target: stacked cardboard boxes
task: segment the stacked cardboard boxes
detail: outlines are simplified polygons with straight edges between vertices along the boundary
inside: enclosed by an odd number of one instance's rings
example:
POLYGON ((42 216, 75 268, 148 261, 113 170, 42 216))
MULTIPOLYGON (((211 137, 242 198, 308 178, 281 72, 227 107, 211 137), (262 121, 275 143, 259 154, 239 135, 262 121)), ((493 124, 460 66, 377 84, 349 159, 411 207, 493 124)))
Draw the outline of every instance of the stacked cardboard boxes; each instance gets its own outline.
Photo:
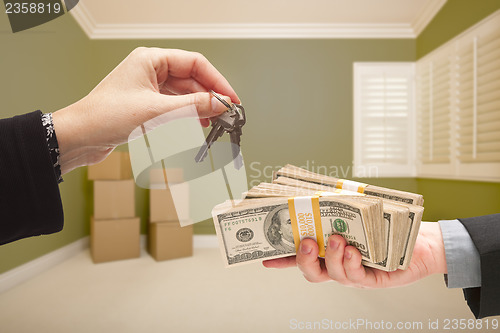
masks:
POLYGON ((183 182, 183 176, 182 169, 172 169, 168 170, 169 179, 166 181, 166 172, 162 169, 156 169, 151 171, 150 178, 150 219, 148 249, 153 258, 158 261, 191 256, 193 251, 192 236, 193 238, 193 229, 192 225, 189 221, 189 185, 183 182), (166 183, 173 188, 175 186, 175 204, 170 188, 165 188, 166 183), (181 221, 188 226, 180 227, 181 221))
POLYGON ((96 263, 140 257, 140 219, 135 216, 135 184, 133 179, 129 157, 127 152, 113 152, 103 162, 88 167, 88 178, 94 181, 94 213, 91 219, 91 238, 90 242, 92 259, 96 263))

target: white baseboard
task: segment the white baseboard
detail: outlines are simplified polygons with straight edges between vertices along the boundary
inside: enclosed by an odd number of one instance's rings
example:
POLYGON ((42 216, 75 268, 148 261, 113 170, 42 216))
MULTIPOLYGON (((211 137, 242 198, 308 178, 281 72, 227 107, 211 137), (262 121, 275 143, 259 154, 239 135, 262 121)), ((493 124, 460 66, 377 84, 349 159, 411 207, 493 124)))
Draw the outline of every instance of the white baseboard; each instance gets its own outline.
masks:
POLYGON ((85 237, 63 247, 49 253, 31 261, 6 272, 0 275, 0 293, 8 290, 40 274, 58 264, 81 252, 89 247, 89 237, 85 237))
POLYGON ((196 248, 218 248, 219 246, 218 240, 216 235, 194 235, 193 240, 193 247, 196 248))
MULTIPOLYGON (((193 248, 197 249, 202 248, 217 248, 219 247, 218 240, 216 235, 193 235, 193 248)), ((141 235, 140 242, 141 249, 147 249, 147 235, 141 235)))
MULTIPOLYGON (((0 275, 0 294, 46 271, 60 263, 89 248, 89 237, 85 237, 83 238, 20 266, 19 266, 0 275)), ((201 248, 218 248, 218 241, 216 235, 193 235, 193 247, 198 249, 201 248)), ((147 240, 147 236, 142 234, 140 240, 142 249, 146 249, 147 240)))

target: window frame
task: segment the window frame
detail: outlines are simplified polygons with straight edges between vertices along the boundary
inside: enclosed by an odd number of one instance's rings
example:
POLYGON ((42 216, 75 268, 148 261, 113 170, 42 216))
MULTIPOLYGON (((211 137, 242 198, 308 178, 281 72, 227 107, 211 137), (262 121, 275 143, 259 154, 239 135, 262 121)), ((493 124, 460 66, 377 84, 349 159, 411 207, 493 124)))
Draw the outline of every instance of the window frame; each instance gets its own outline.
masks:
MULTIPOLYGON (((478 162, 466 163, 460 161, 459 153, 459 143, 462 139, 459 128, 460 119, 459 88, 460 81, 458 64, 460 59, 459 56, 464 46, 476 47, 477 37, 496 29, 500 26, 500 10, 491 15, 470 28, 425 56, 416 62, 417 67, 416 78, 419 81, 420 73, 420 69, 444 54, 449 53, 451 58, 452 65, 450 67, 450 99, 449 103, 450 115, 450 163, 440 164, 423 163, 421 156, 417 153, 417 176, 420 178, 428 178, 475 181, 500 182, 500 162, 478 162)), ((420 122, 421 116, 419 106, 416 109, 417 118, 420 122)), ((472 94, 477 94, 478 87, 475 81, 472 94)), ((474 58, 472 67, 479 66, 484 66, 484 64, 477 64, 474 58)), ((421 139, 417 136, 416 141, 417 145, 421 145, 421 139)), ((418 89, 416 93, 418 100, 419 96, 418 89)))
POLYGON ((415 122, 416 118, 415 107, 415 62, 353 62, 353 118, 354 122, 353 135, 354 148, 353 177, 361 178, 374 177, 394 178, 399 177, 416 177, 415 130, 415 122), (409 78, 408 98, 410 99, 407 120, 408 139, 405 147, 408 151, 407 164, 373 163, 366 164, 362 162, 363 143, 362 134, 363 111, 362 108, 363 103, 361 93, 362 85, 361 75, 379 72, 390 72, 398 69, 406 71, 409 78))
MULTIPOLYGON (((460 57, 464 46, 474 42, 475 54, 478 50, 478 37, 484 36, 500 29, 500 10, 499 10, 415 62, 410 63, 402 62, 355 62, 353 68, 353 118, 354 122, 353 131, 354 146, 353 177, 411 177, 444 179, 470 181, 500 182, 500 161, 486 162, 462 162, 460 155, 460 146, 470 146, 476 144, 477 127, 474 127, 471 142, 463 140, 470 137, 465 132, 461 138, 460 121, 465 113, 466 108, 460 109, 460 97, 458 85, 461 84, 459 62, 464 63, 460 57), (402 64, 414 64, 412 121, 413 125, 412 136, 407 148, 411 151, 410 165, 406 170, 385 165, 375 166, 379 172, 375 175, 366 173, 367 165, 362 165, 360 156, 363 150, 361 135, 362 120, 359 72, 360 66, 396 66, 402 64), (423 149, 422 124, 423 118, 420 98, 425 95, 420 91, 421 69, 435 61, 442 61, 444 57, 449 57, 449 68, 446 74, 449 78, 449 93, 444 100, 448 99, 448 104, 443 108, 447 108, 449 124, 446 128, 449 133, 449 161, 434 164, 431 159, 425 162, 422 155, 423 149)), ((495 66, 493 72, 500 71, 500 63, 497 58, 486 63, 477 63, 477 56, 473 55, 474 79, 472 95, 474 95, 474 118, 479 117, 477 100, 478 92, 481 88, 478 84, 477 73, 479 66, 495 66)), ((428 94, 429 102, 432 106, 433 96, 432 68, 429 73, 428 94)), ((429 110, 430 128, 427 132, 431 138, 434 125, 439 123, 432 122, 433 112, 429 110)), ((441 148, 433 146, 426 151, 433 157, 433 149, 441 148)), ((500 99, 500 89, 498 97, 494 95, 495 106, 500 99)), ((495 147, 498 143, 494 138, 491 145, 495 147)), ((498 117, 495 113, 492 118, 498 123, 498 117)), ((447 114, 440 109, 439 116, 447 114)), ((444 67, 437 65, 441 73, 444 67)), ((496 112, 500 113, 500 109, 486 112, 496 112)), ((500 151, 492 150, 493 154, 500 153, 500 151)), ((446 89, 435 93, 442 94, 446 89)), ((500 37, 491 37, 496 38, 500 41, 500 37)), ((495 41, 495 46, 500 43, 495 41)))

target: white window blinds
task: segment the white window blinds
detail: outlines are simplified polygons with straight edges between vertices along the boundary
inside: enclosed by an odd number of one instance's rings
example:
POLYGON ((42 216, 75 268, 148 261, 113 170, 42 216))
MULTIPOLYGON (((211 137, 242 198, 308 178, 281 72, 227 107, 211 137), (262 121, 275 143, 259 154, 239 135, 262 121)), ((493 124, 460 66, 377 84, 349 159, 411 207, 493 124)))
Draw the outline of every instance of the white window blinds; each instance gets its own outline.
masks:
POLYGON ((450 165, 452 158, 452 128, 453 124, 452 113, 452 87, 453 83, 452 78, 452 68, 454 64, 452 55, 447 48, 438 53, 432 58, 417 64, 417 126, 417 153, 419 160, 422 165, 433 165, 441 170, 445 170, 449 172, 450 165))
POLYGON ((354 71, 354 177, 370 177, 413 176, 488 181, 500 181, 500 10, 489 17, 416 62, 416 80, 413 79, 413 66, 408 63, 355 63, 354 71), (413 98, 413 84, 415 80, 415 98, 413 98), (413 102, 416 110, 414 117, 413 102), (416 130, 412 129, 416 122, 416 130))
POLYGON ((495 27, 485 26, 474 34, 461 43, 457 58, 459 59, 458 73, 459 85, 459 106, 458 110, 459 118, 459 142, 458 146, 459 152, 458 156, 461 163, 500 162, 500 24, 495 27))
POLYGON ((414 133, 414 63, 354 63, 354 147, 354 177, 385 177, 414 176, 414 133))
POLYGON ((418 130, 417 142, 418 150, 418 175, 432 177, 500 181, 500 12, 497 12, 459 36, 417 62, 417 108, 418 130))

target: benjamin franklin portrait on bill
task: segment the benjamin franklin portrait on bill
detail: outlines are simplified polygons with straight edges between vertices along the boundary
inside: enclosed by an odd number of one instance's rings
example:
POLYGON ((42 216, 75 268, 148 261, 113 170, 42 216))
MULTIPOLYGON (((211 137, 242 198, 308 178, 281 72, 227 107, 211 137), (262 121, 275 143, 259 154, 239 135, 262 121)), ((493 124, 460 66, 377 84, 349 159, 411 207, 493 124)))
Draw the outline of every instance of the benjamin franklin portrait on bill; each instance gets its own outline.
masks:
POLYGON ((272 246, 277 250, 283 251, 286 253, 295 253, 295 248, 292 227, 288 207, 288 205, 282 205, 275 208, 266 218, 264 225, 264 231, 267 239, 272 246))

